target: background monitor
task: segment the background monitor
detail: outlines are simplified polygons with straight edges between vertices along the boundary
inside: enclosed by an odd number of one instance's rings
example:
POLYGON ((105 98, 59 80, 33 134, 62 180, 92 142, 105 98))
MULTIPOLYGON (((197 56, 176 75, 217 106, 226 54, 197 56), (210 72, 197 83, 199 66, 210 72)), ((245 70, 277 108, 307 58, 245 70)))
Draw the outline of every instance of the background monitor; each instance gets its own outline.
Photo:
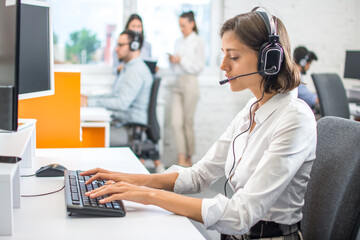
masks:
POLYGON ((53 60, 53 35, 51 19, 51 11, 50 4, 46 2, 30 0, 21 0, 21 9, 20 48, 19 71, 19 99, 31 98, 45 96, 54 94, 54 83, 53 60))
POLYGON ((345 69, 344 74, 344 78, 351 78, 360 79, 360 51, 346 51, 345 69))
POLYGON ((7 131, 16 131, 18 122, 18 81, 19 37, 19 0, 16 1, 0 0, 0 131, 4 130, 7 131))

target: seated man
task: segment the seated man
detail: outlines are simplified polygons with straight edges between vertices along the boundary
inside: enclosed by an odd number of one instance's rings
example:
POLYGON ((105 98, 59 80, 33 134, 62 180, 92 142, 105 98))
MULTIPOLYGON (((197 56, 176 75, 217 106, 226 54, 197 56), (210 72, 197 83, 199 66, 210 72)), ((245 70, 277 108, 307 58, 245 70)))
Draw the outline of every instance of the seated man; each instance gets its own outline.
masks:
POLYGON ((110 146, 123 146, 127 144, 128 138, 127 129, 121 126, 122 123, 129 122, 136 122, 144 124, 147 124, 148 116, 148 107, 153 79, 148 67, 140 57, 140 52, 143 42, 143 36, 140 34, 130 30, 126 30, 120 34, 116 49, 119 59, 124 62, 124 66, 123 70, 116 80, 113 85, 111 94, 94 97, 90 97, 82 96, 82 106, 99 107, 104 107, 112 111, 112 119, 110 131, 110 146))
POLYGON ((318 60, 318 59, 315 53, 307 50, 307 48, 300 46, 301 47, 297 47, 294 51, 294 59, 297 66, 301 74, 302 81, 298 88, 298 98, 302 99, 303 100, 314 110, 319 107, 318 106, 319 102, 317 95, 311 92, 303 83, 304 83, 303 79, 303 75, 305 75, 307 70, 309 69, 311 64, 313 60, 318 60))

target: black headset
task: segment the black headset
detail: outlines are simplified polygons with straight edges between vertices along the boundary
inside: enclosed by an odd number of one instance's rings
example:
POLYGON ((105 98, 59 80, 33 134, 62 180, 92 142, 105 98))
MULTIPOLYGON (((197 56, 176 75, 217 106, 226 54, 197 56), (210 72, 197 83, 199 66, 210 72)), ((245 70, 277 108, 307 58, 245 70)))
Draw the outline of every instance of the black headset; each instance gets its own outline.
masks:
POLYGON ((277 21, 275 21, 272 15, 268 11, 268 10, 262 7, 255 7, 252 11, 259 15, 265 24, 267 28, 269 33, 269 37, 268 41, 263 44, 259 51, 258 64, 258 70, 263 77, 275 76, 279 74, 283 60, 284 56, 284 51, 282 47, 279 42, 279 37, 277 34, 277 21))
POLYGON ((136 51, 140 49, 140 40, 139 33, 135 32, 134 33, 134 38, 130 43, 130 50, 132 51, 136 51))
POLYGON ((308 62, 309 61, 310 53, 307 51, 306 55, 302 58, 299 60, 299 65, 304 68, 308 62))

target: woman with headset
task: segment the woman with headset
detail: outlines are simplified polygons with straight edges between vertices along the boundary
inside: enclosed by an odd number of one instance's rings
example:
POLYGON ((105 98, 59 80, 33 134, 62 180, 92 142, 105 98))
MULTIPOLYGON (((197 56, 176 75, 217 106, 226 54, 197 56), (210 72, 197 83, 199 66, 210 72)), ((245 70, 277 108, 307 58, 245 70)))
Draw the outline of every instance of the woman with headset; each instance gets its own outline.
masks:
POLYGON ((205 47, 204 42, 198 35, 198 31, 195 20, 194 13, 191 11, 180 14, 179 23, 183 36, 175 42, 175 53, 169 55, 169 60, 175 72, 177 79, 172 95, 172 108, 171 117, 173 132, 174 132, 178 161, 179 165, 188 167, 192 165, 192 157, 195 151, 195 135, 193 125, 194 117, 199 96, 198 76, 205 66, 205 47))
POLYGON ((225 55, 220 68, 224 71, 233 93, 249 89, 256 96, 250 100, 201 160, 189 168, 174 166, 162 174, 144 175, 118 173, 96 168, 85 172, 81 175, 93 175, 88 182, 98 179, 108 179, 113 183, 87 193, 91 198, 111 194, 101 202, 107 202, 117 199, 129 200, 145 204, 152 204, 203 223, 205 227, 222 233, 222 239, 301 239, 300 224, 305 193, 315 155, 316 143, 316 123, 312 112, 305 102, 299 100, 292 90, 300 84, 300 75, 291 57, 289 37, 282 22, 260 8, 247 13, 238 15, 226 21, 221 28, 222 50, 225 55), (224 189, 228 183, 234 192, 232 197, 220 193, 214 197, 201 199, 184 196, 179 194, 201 192, 223 175, 227 178, 224 189))

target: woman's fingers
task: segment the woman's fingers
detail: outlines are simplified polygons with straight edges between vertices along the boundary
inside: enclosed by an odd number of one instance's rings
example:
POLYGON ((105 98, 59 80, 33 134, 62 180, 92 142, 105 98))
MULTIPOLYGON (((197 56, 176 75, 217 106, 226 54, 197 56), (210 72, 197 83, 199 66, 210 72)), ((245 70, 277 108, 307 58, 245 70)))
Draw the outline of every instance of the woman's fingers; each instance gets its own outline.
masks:
POLYGON ((91 169, 80 173, 81 176, 86 176, 93 175, 100 172, 104 172, 106 173, 110 171, 100 168, 93 168, 95 169, 91 169))
POLYGON ((85 182, 86 185, 91 183, 92 182, 96 180, 113 180, 115 176, 113 175, 115 174, 109 173, 96 173, 95 175, 91 177, 88 181, 85 182))
POLYGON ((110 202, 117 200, 121 200, 121 194, 115 194, 111 195, 105 198, 100 200, 99 202, 102 204, 110 202))
POLYGON ((89 195, 91 199, 92 198, 96 198, 105 195, 111 194, 120 193, 122 192, 121 187, 122 186, 117 186, 113 184, 114 185, 105 185, 95 190, 91 191, 89 195))

